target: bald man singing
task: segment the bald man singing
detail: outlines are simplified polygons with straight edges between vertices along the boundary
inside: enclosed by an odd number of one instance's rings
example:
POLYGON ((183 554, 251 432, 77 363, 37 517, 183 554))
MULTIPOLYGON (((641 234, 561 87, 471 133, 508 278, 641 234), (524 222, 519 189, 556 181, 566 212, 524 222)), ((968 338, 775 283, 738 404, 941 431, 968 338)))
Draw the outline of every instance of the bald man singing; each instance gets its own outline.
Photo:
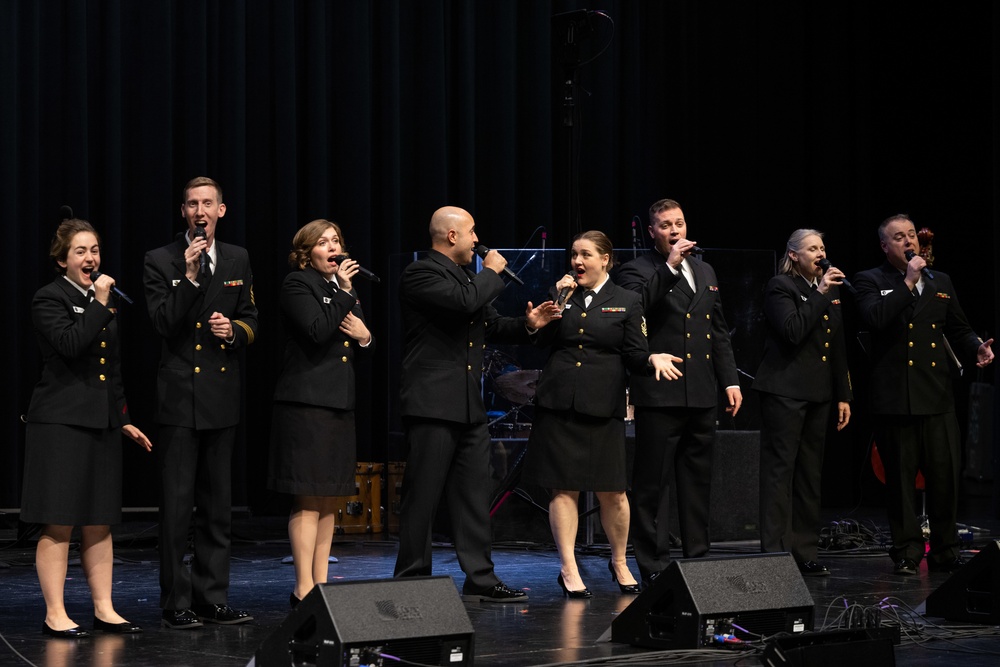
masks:
POLYGON ((484 342, 529 343, 529 332, 542 327, 558 315, 558 308, 550 300, 535 307, 529 302, 523 317, 501 317, 490 304, 505 289, 501 275, 507 262, 497 251, 490 251, 483 260, 483 269, 477 274, 468 269, 478 240, 472 215, 459 207, 443 207, 433 213, 429 228, 431 247, 427 256, 406 266, 399 287, 404 333, 401 390, 401 407, 407 455, 401 502, 399 548, 394 575, 399 577, 432 575, 432 524, 442 494, 447 498, 458 561, 466 577, 462 591, 464 600, 504 603, 526 601, 526 592, 508 587, 493 572, 489 510, 490 480, 490 439, 481 387, 484 342))

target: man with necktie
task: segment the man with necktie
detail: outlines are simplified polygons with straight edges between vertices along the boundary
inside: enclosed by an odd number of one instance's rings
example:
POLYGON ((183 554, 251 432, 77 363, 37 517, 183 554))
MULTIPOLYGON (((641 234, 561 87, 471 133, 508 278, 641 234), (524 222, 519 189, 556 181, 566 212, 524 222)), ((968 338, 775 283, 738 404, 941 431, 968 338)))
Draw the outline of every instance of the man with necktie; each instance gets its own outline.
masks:
POLYGON ((696 256, 701 251, 687 236, 687 226, 682 209, 674 199, 660 199, 649 208, 649 232, 655 246, 651 251, 623 265, 615 282, 642 295, 650 352, 670 352, 683 358, 682 377, 672 382, 657 382, 652 377, 631 376, 630 399, 635 408, 635 455, 633 468, 631 540, 644 586, 670 563, 669 506, 671 476, 677 485, 678 511, 683 554, 687 558, 706 556, 709 550, 709 510, 713 439, 716 431, 718 391, 721 386, 726 396, 727 411, 735 416, 742 402, 735 359, 723 312, 715 270, 696 256))
POLYGON ((983 368, 993 360, 992 339, 983 342, 970 327, 949 276, 936 269, 931 273, 919 253, 919 243, 913 222, 904 214, 888 217, 878 228, 880 243, 887 260, 879 267, 861 272, 854 279, 860 316, 872 335, 870 396, 875 425, 875 438, 885 470, 887 512, 892 538, 890 553, 896 575, 915 575, 925 552, 925 540, 915 510, 915 480, 918 470, 924 473, 931 548, 926 554, 929 570, 951 572, 962 565, 956 524, 960 466, 959 429, 954 410, 953 388, 946 340, 958 355, 983 368))

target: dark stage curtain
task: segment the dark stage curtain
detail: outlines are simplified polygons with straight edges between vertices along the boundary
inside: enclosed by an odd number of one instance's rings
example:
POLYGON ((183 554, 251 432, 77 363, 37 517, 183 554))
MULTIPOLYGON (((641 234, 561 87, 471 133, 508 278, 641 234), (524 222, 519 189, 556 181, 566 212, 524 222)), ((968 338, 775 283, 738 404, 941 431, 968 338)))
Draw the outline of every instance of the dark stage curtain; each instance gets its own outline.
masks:
MULTIPOLYGON (((904 211, 936 232, 937 267, 953 274, 976 330, 996 331, 997 253, 998 15, 991 3, 886 3, 570 2, 442 0, 401 1, 11 0, 0 4, 0 177, 5 215, 9 323, 0 335, 12 363, 14 397, 4 402, 0 456, 0 507, 19 506, 24 413, 40 368, 28 311, 33 292, 52 277, 46 253, 63 204, 93 222, 103 236, 103 267, 137 303, 119 313, 125 344, 126 386, 135 423, 151 432, 158 346, 141 299, 141 256, 181 232, 180 187, 194 175, 210 175, 222 184, 228 209, 218 236, 250 249, 263 330, 246 355, 246 414, 237 463, 236 504, 266 506, 271 498, 264 488, 271 393, 282 355, 277 299, 292 233, 311 218, 326 217, 342 223, 352 254, 384 279, 383 286, 360 285, 361 299, 379 348, 360 366, 359 459, 385 457, 389 366, 398 356, 398 341, 387 335, 390 256, 426 247, 429 214, 444 203, 467 207, 477 218, 479 237, 491 247, 521 247, 539 224, 547 226, 550 247, 566 247, 574 229, 603 228, 621 248, 632 245, 632 220, 661 196, 681 200, 692 236, 703 247, 781 249, 791 229, 807 226, 825 230, 830 257, 849 274, 881 262, 875 227, 888 214, 904 211), (577 69, 570 113, 566 102, 567 57, 588 62, 577 69), (605 12, 582 21, 553 15, 585 8, 605 12)), ((154 459, 127 445, 125 506, 156 505, 154 459)), ((854 496, 867 436, 862 415, 849 433, 835 437, 832 445, 850 451, 832 472, 854 496)))

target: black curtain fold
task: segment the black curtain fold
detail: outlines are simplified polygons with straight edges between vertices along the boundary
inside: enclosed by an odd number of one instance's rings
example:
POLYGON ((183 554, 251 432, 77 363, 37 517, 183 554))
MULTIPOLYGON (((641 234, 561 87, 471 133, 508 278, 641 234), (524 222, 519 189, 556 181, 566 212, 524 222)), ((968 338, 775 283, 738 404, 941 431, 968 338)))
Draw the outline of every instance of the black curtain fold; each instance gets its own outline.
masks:
MULTIPOLYGON (((573 201, 582 227, 606 230, 619 247, 631 247, 634 216, 645 222, 649 202, 668 195, 682 201, 695 239, 704 247, 780 249, 793 228, 824 229, 831 259, 851 273, 882 261, 874 229, 882 218, 902 210, 936 231, 937 267, 953 275, 976 331, 996 331, 997 299, 997 99, 998 11, 989 3, 922 6, 897 3, 798 4, 532 0, 320 1, 153 0, 148 2, 11 0, 0 4, 0 181, 6 214, 12 323, 1 329, 2 344, 13 356, 16 399, 5 404, 0 453, 0 508, 19 505, 24 413, 40 368, 29 315, 31 295, 54 274, 45 256, 63 204, 93 222, 103 237, 103 267, 137 303, 121 312, 127 389, 134 420, 151 431, 158 346, 141 299, 142 256, 181 232, 180 187, 194 175, 210 175, 222 184, 228 209, 218 237, 249 248, 262 324, 260 339, 246 354, 246 414, 239 466, 241 500, 263 507, 272 500, 263 488, 271 394, 282 356, 277 301, 292 233, 307 221, 324 216, 342 223, 351 253, 384 279, 381 286, 360 284, 360 296, 379 347, 362 365, 359 456, 378 460, 387 452, 386 411, 398 342, 388 333, 392 256, 426 247, 429 215, 442 204, 462 205, 474 212, 484 244, 520 248, 540 224, 547 228, 549 248, 569 246, 568 201, 573 201), (614 36, 607 51, 578 70, 573 160, 566 151, 560 41, 551 16, 584 8, 604 11, 614 22, 614 36), (580 187, 570 192, 570 172, 580 187)), ((126 507, 156 503, 152 458, 127 449, 126 507)), ((584 56, 594 55, 611 24, 595 17, 596 34, 580 45, 584 56)), ((862 416, 842 445, 857 455, 867 440, 862 416)), ((831 474, 858 480, 857 461, 831 474)), ((851 481, 843 494, 855 496, 860 483, 851 481)))

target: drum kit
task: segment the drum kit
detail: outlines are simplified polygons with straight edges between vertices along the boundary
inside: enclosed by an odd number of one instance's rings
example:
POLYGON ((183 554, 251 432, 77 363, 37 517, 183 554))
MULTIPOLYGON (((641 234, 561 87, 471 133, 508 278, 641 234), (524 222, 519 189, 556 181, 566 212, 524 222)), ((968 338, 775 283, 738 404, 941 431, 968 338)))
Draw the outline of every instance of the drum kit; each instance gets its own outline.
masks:
POLYGON ((496 349, 487 349, 484 355, 484 376, 487 388, 493 390, 494 397, 500 397, 509 403, 511 407, 505 410, 492 411, 488 414, 490 434, 495 438, 527 438, 531 427, 530 418, 524 412, 534 401, 536 387, 541 371, 536 369, 522 369, 515 359, 496 349))

